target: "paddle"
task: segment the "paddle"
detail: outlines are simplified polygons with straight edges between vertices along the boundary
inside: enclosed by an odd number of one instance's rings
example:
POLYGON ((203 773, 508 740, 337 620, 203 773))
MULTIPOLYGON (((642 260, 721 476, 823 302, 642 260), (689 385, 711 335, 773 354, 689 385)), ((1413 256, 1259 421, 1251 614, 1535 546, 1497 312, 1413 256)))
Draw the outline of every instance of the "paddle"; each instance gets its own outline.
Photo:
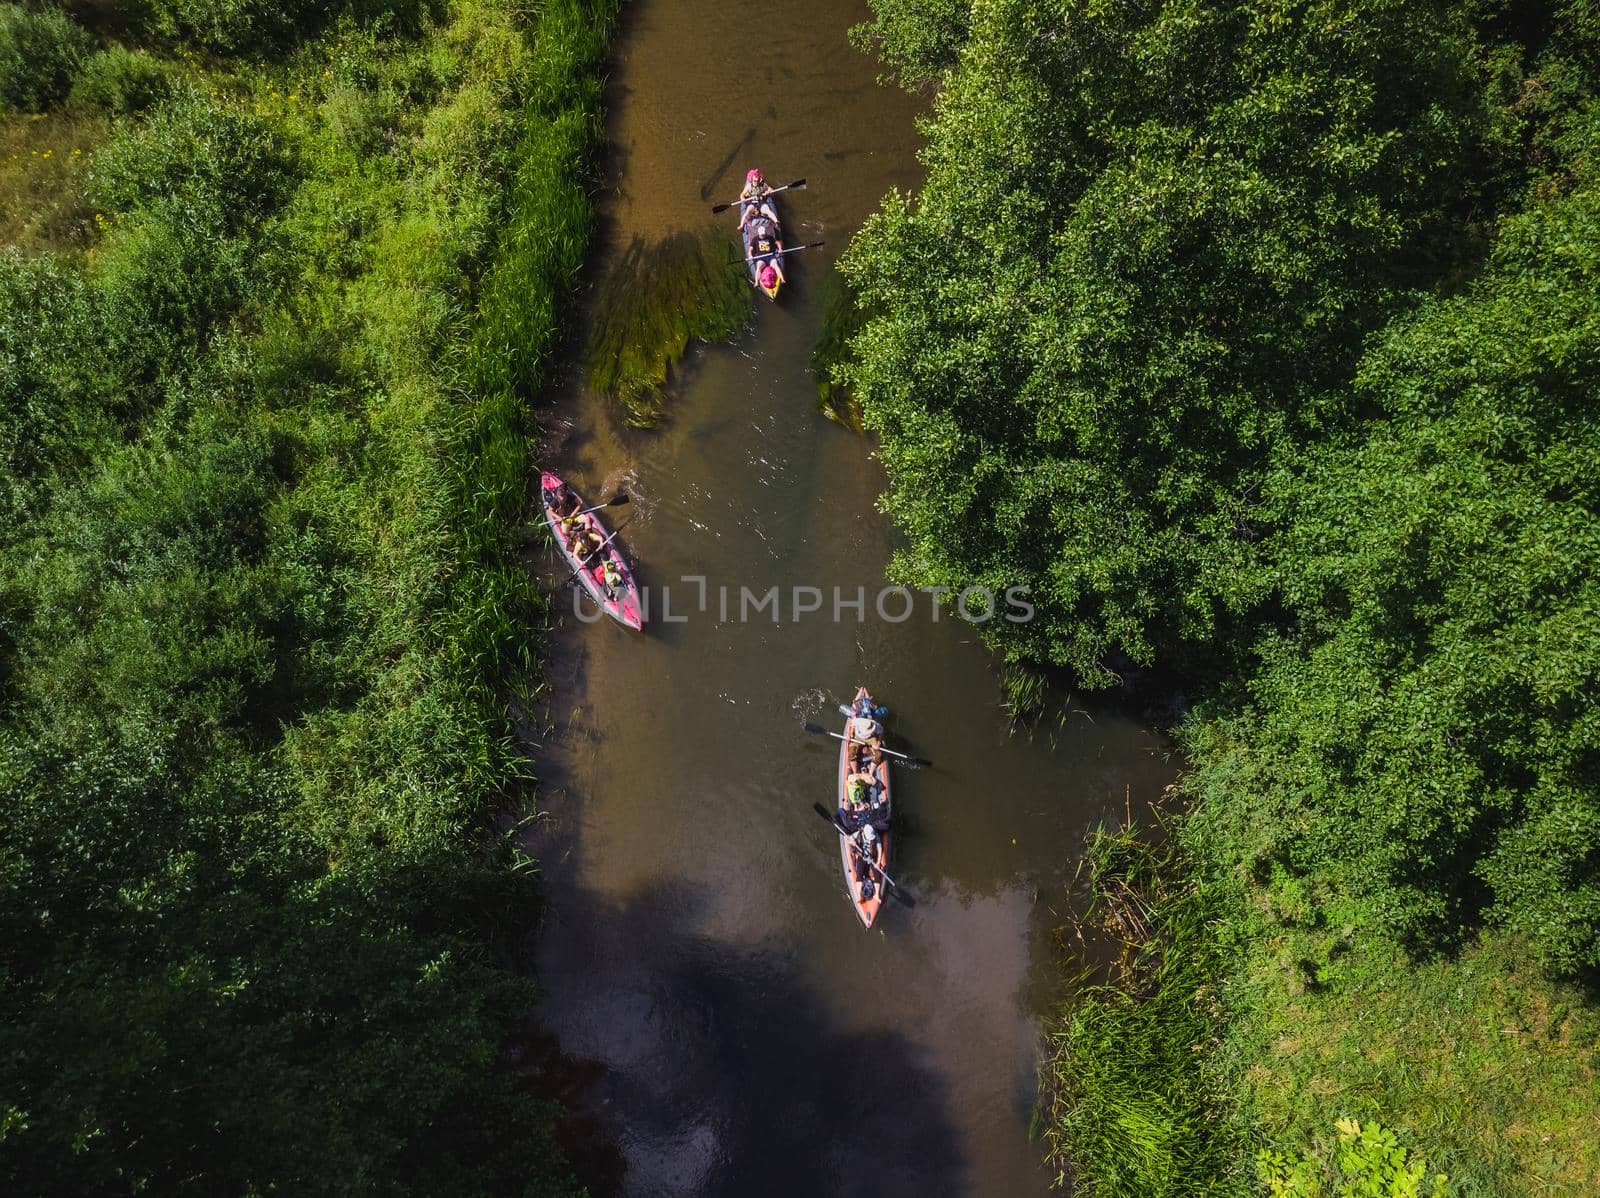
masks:
POLYGON ((584 560, 557 584, 557 588, 564 586, 595 561, 596 555, 600 554, 622 530, 622 526, 620 526, 608 536, 590 555, 588 559, 584 560))
MULTIPOLYGON (((892 750, 880 746, 881 752, 901 759, 911 766, 920 767, 932 767, 933 763, 929 760, 912 756, 892 750)), ((827 730, 816 724, 807 723, 803 725, 807 732, 816 735, 825 735, 843 741, 848 739, 851 743, 860 744, 865 742, 827 730)))
MULTIPOLYGON (((780 192, 792 189, 806 189, 806 180, 802 178, 784 186, 767 190, 760 198, 764 198, 780 192)), ((746 197, 740 199, 732 202, 714 205, 711 210, 712 214, 717 214, 746 201, 746 197)), ((747 197, 752 200, 757 197, 747 197)))
POLYGON ((572 519, 604 508, 625 505, 631 502, 630 497, 626 494, 619 494, 610 500, 584 509, 570 517, 558 517, 558 519, 572 519))
POLYGON ((817 247, 823 245, 825 241, 819 241, 777 251, 772 251, 767 253, 747 256, 744 261, 748 262, 796 252, 804 249, 817 247))
MULTIPOLYGON (((903 890, 876 862, 868 859, 857 848, 857 852, 871 869, 881 877, 893 896, 910 909, 917 905, 911 895, 903 890)), ((850 841, 851 836, 839 822, 836 815, 832 815, 819 803, 813 803, 813 809, 833 827, 839 835, 850 841)))

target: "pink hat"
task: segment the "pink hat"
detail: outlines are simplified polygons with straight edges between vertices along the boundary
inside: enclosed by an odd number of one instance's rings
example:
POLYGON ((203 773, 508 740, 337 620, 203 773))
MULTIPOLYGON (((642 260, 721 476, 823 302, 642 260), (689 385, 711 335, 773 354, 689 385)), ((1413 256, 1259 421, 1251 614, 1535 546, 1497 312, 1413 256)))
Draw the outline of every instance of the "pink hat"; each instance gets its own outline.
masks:
POLYGON ((762 267, 759 276, 759 281, 762 287, 767 288, 771 288, 777 280, 777 270, 769 263, 762 267))

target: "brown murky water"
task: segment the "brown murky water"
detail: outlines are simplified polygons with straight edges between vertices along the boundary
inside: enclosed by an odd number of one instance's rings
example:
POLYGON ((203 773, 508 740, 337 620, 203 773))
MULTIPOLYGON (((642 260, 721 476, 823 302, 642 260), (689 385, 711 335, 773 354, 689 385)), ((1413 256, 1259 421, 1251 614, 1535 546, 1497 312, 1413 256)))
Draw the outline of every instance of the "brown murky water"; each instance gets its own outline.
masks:
POLYGON ((596 499, 623 485, 636 497, 621 539, 654 597, 646 635, 572 618, 569 591, 554 651, 551 732, 541 752, 548 819, 535 848, 544 866, 549 900, 535 968, 548 993, 540 1015, 565 1052, 599 1066, 580 1103, 622 1154, 626 1195, 1023 1195, 1043 1193, 1048 1181, 1028 1134, 1042 1017, 1058 996, 1053 932, 1087 829, 1153 799, 1174 773, 1160 736, 1109 712, 1078 712, 1053 734, 1014 738, 1000 709, 997 670, 969 627, 919 601, 914 618, 890 624, 872 613, 893 537, 873 502, 885 483, 869 444, 819 417, 806 363, 819 330, 821 285, 835 255, 887 190, 917 185, 916 99, 875 83, 877 66, 845 41, 866 8, 849 0, 749 9, 697 0, 641 0, 626 11, 609 94, 613 192, 602 205, 601 268, 633 238, 700 226, 712 203, 735 198, 747 166, 760 165, 774 183, 805 176, 810 188, 780 197, 790 244, 826 238, 826 248, 795 256, 782 306, 765 303, 738 345, 696 351, 684 367, 666 425, 649 434, 623 430, 608 405, 568 388, 548 462, 596 499), (832 802, 836 743, 805 735, 804 720, 832 726, 859 682, 893 708, 892 743, 936 761, 936 769, 896 772, 896 873, 918 906, 889 905, 873 932, 861 929, 844 896, 835 836, 810 807, 832 802), (739 586, 783 588, 785 612, 738 621, 739 586), (792 621, 788 587, 819 587, 824 610, 792 621), (832 588, 868 593, 866 619, 831 609, 832 588), (662 621, 661 588, 685 622, 662 621), (729 620, 718 613, 721 586, 732 588, 729 620))

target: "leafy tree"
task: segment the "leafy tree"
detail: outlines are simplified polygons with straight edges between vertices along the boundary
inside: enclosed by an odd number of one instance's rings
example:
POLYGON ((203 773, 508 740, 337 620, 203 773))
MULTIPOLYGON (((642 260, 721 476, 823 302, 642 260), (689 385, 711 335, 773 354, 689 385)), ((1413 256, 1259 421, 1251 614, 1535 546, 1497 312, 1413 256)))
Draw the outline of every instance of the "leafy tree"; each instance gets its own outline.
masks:
POLYGON ((1486 125, 1472 85, 1480 54, 1473 27, 1462 10, 1390 0, 1331 0, 1270 11, 1236 5, 1038 5, 1017 0, 975 8, 972 35, 939 96, 926 153, 929 178, 915 205, 893 196, 852 245, 843 267, 874 315, 842 370, 881 439, 892 488, 885 504, 910 537, 896 572, 917 585, 1031 587, 1041 614, 1032 624, 1004 630, 1007 653, 1072 667, 1085 681, 1105 685, 1112 652, 1148 664, 1160 646, 1206 645, 1264 601, 1262 486, 1276 456, 1342 419, 1339 385, 1353 373, 1364 339, 1465 253, 1458 215, 1486 125))
POLYGON ((852 40, 861 49, 874 49, 885 63, 894 68, 903 84, 909 87, 918 87, 931 81, 954 65, 970 28, 971 0, 873 0, 874 20, 851 29, 852 40))
POLYGON ((1491 20, 1474 5, 1322 0, 1282 5, 972 5, 966 42, 910 37, 940 27, 944 6, 887 0, 877 8, 884 45, 942 78, 918 197, 890 196, 842 264, 869 315, 839 370, 879 435, 892 489, 884 502, 909 538, 893 569, 919 586, 1028 586, 1040 613, 1031 624, 989 626, 1009 660, 1057 663, 1097 686, 1164 653, 1201 670, 1214 689, 1189 733, 1204 827, 1219 867, 1249 864, 1260 878, 1324 875, 1367 900, 1370 919, 1420 950, 1451 943, 1485 916, 1525 930, 1544 962, 1568 974, 1600 969, 1600 811, 1596 805, 1596 495, 1582 468, 1600 449, 1585 409, 1596 388, 1595 46, 1600 28, 1584 4, 1555 5, 1542 23, 1491 20))
MULTIPOLYGON (((1592 476, 1600 442, 1590 409, 1600 378, 1600 161, 1578 160, 1570 193, 1540 200, 1504 224, 1486 273, 1463 295, 1431 301, 1388 330, 1363 361, 1353 395, 1377 416, 1356 434, 1317 446, 1270 477, 1266 490, 1279 531, 1268 541, 1284 605, 1298 615, 1296 627, 1265 639, 1247 711, 1196 733, 1200 788, 1231 851, 1248 859, 1277 857, 1304 871, 1334 859, 1349 886, 1374 897, 1383 922, 1419 945, 1434 942, 1485 911, 1525 931, 1547 961, 1566 972, 1600 969, 1600 810, 1596 804, 1600 679, 1600 492, 1592 476)), ((1573 140, 1591 144, 1600 119, 1573 140)))

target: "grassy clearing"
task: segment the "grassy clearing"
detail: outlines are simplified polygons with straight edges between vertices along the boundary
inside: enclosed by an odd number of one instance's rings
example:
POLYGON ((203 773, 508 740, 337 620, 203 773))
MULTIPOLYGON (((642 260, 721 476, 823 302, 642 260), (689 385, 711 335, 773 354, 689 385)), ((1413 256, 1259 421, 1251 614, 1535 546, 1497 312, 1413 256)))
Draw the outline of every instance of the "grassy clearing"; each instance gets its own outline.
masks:
POLYGON ((102 116, 53 113, 10 117, 0 121, 0 244, 31 254, 49 250, 83 250, 92 240, 96 232, 95 212, 86 195, 86 175, 94 149, 107 137, 108 123, 102 116))
POLYGON ((649 246, 641 238, 634 241, 601 286, 585 355, 587 385, 596 393, 614 398, 623 408, 625 422, 634 427, 653 427, 664 415, 666 385, 671 367, 682 357, 691 341, 712 342, 732 338, 747 322, 751 314, 751 290, 733 245, 719 228, 711 225, 697 233, 681 231, 649 246))
POLYGON ((1331 965, 1311 966, 1307 936, 1293 928, 1261 920, 1251 919, 1250 948, 1226 992, 1235 1020, 1229 1031, 1224 1058, 1237 1063, 1236 1091, 1241 1107, 1254 1113, 1262 1140, 1285 1146, 1325 1139, 1334 1115, 1393 1123, 1407 1142, 1452 1179, 1449 1192, 1462 1198, 1514 1198, 1538 1195, 1584 1196, 1600 1192, 1600 1015, 1579 991, 1546 980, 1512 936, 1485 935, 1453 959, 1416 963, 1379 938, 1325 933, 1318 939, 1338 945, 1331 965))

